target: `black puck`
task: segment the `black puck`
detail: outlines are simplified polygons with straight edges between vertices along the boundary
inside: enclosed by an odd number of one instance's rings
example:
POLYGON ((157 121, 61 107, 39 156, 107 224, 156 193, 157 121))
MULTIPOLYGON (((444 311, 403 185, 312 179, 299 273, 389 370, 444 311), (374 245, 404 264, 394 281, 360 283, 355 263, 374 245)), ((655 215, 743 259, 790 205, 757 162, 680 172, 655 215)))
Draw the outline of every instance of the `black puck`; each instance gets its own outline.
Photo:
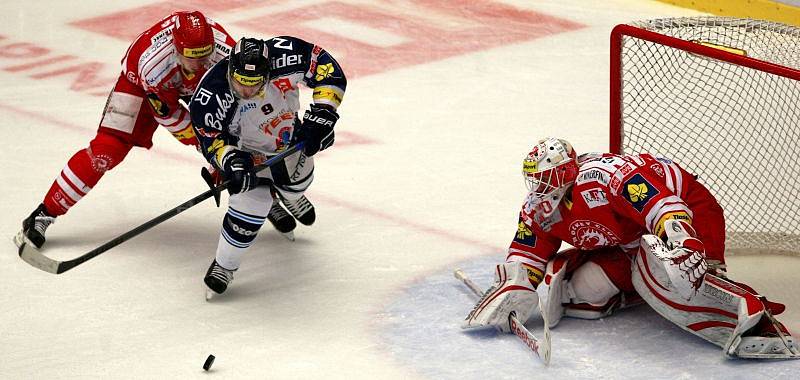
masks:
POLYGON ((203 366, 203 368, 205 371, 209 371, 214 362, 215 358, 215 356, 213 355, 209 355, 206 360, 203 366))

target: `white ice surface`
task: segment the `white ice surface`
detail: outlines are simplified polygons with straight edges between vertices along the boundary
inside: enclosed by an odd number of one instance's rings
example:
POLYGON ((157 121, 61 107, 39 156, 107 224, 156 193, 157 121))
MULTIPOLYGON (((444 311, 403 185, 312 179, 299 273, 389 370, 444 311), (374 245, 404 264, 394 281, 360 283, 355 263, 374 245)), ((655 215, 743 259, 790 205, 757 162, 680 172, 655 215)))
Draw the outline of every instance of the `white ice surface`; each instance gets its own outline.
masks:
MULTIPOLYGON (((336 146, 320 155, 309 197, 317 206, 318 222, 311 228, 298 227, 294 244, 265 226, 226 296, 204 302, 202 277, 213 256, 223 210, 204 203, 71 271, 57 276, 37 271, 20 260, 11 241, 22 219, 36 206, 69 157, 92 138, 106 98, 70 91, 67 80, 34 80, 24 73, 3 70, 25 61, 0 56, 0 131, 4 137, 0 167, 7 181, 0 230, 7 242, 0 260, 0 379, 170 378, 531 378, 542 376, 557 378, 791 378, 800 362, 725 362, 717 349, 673 327, 643 306, 595 323, 567 319, 553 331, 553 366, 543 370, 512 336, 462 332, 458 326, 474 301, 450 274, 459 265, 486 287, 493 263, 501 261, 515 227, 517 209, 524 195, 518 164, 533 142, 546 134, 566 137, 581 151, 607 149, 608 35, 613 25, 636 19, 694 14, 662 3, 642 1, 518 1, 503 2, 585 24, 582 29, 350 80, 338 128, 373 140, 373 144, 336 146), (201 367, 208 353, 218 357, 211 372, 203 373, 201 367)), ((205 190, 198 174, 201 158, 159 130, 152 151, 136 149, 79 204, 49 229, 46 254, 62 258, 75 257, 205 190)), ((103 74, 113 76, 128 42, 78 29, 67 23, 137 6, 129 3, 95 0, 79 2, 3 2, 0 48, 11 41, 25 41, 107 64, 103 74)), ((800 329, 798 259, 732 257, 730 273, 790 307, 783 318, 792 328, 800 329)), ((215 15, 220 22, 247 18, 243 10, 215 15)), ((293 3, 282 1, 274 7, 289 9, 293 3)), ((228 27, 238 37, 246 29, 228 27)))

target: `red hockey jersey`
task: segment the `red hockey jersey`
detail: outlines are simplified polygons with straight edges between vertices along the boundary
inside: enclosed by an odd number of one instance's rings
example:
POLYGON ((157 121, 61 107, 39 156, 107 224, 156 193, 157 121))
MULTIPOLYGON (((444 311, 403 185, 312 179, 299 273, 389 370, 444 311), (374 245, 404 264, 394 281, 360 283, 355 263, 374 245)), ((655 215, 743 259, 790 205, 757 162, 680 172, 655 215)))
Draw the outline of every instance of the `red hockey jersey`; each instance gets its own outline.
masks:
POLYGON ((526 199, 519 216, 517 232, 508 250, 507 261, 520 261, 533 269, 533 277, 540 279, 550 257, 557 253, 563 241, 579 249, 588 251, 611 246, 618 246, 626 251, 637 249, 640 237, 644 234, 663 235, 663 223, 669 219, 681 219, 693 224, 698 233, 698 237, 705 243, 707 256, 721 261, 724 248, 724 219, 721 208, 711 194, 694 177, 671 160, 647 154, 635 155, 585 154, 578 158, 579 172, 574 184, 564 197, 556 210, 547 218, 536 212, 530 194, 526 199))

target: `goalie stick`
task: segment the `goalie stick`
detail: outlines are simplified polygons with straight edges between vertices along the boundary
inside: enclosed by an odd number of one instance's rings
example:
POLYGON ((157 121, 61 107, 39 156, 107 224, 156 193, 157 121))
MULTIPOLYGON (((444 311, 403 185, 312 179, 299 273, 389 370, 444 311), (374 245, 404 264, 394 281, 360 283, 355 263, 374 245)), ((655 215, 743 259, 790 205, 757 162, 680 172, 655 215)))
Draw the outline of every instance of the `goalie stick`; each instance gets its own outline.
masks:
MULTIPOLYGON (((150 220, 135 228, 82 255, 70 260, 55 260, 44 255, 25 238, 19 248, 19 256, 26 262, 32 266, 43 271, 55 274, 61 274, 87 261, 136 236, 194 206, 226 189, 229 181, 227 180, 222 183, 150 220)), ((303 148, 305 142, 299 142, 271 158, 255 168, 257 172, 270 167, 281 161, 288 156, 303 148)))
MULTIPOLYGON (((548 321, 544 313, 541 313, 543 318, 544 326, 544 337, 541 341, 534 336, 519 320, 514 312, 508 315, 510 330, 540 359, 541 359, 545 366, 548 366, 551 358, 551 338, 548 321)), ((454 270, 454 276, 470 289, 477 297, 482 297, 484 293, 461 269, 454 270)))

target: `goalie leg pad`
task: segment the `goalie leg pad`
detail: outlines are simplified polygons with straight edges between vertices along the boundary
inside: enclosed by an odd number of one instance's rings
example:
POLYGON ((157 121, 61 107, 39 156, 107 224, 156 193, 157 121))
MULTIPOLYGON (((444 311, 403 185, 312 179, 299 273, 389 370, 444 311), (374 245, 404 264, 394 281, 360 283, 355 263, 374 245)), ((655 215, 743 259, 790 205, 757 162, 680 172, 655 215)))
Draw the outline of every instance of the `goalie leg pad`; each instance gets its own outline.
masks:
POLYGON ((658 238, 652 235, 644 235, 633 266, 633 285, 644 301, 663 317, 685 330, 723 348, 723 353, 729 357, 758 358, 796 358, 796 340, 789 335, 785 340, 778 336, 761 336, 754 329, 766 312, 764 304, 757 296, 726 280, 708 273, 704 275, 699 291, 687 300, 674 285, 665 267, 663 255, 667 250, 658 238))
POLYGON ((565 279, 567 273, 567 269, 570 259, 575 259, 576 255, 568 255, 558 254, 548 262, 543 279, 537 288, 537 292, 539 296, 539 303, 542 313, 545 314, 551 328, 556 326, 564 315, 565 310, 563 304, 569 302, 569 293, 565 279))
POLYGON ((509 314, 514 312, 521 323, 525 323, 536 310, 538 299, 536 292, 529 279, 527 269, 519 262, 510 262, 496 266, 494 286, 487 290, 466 318, 462 328, 472 328, 488 326, 494 326, 505 332, 510 332, 509 314))

